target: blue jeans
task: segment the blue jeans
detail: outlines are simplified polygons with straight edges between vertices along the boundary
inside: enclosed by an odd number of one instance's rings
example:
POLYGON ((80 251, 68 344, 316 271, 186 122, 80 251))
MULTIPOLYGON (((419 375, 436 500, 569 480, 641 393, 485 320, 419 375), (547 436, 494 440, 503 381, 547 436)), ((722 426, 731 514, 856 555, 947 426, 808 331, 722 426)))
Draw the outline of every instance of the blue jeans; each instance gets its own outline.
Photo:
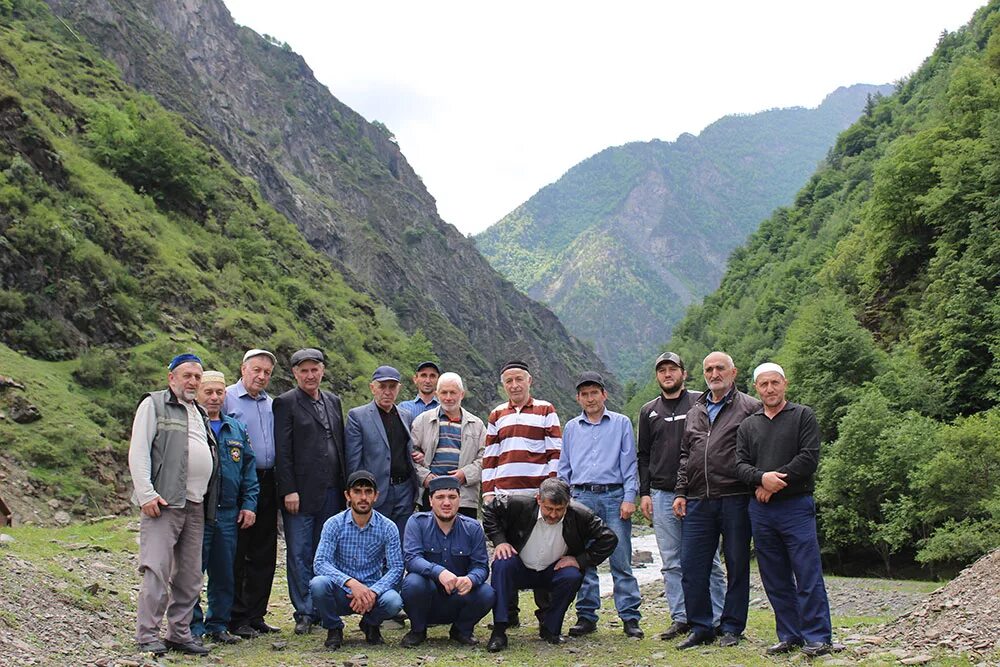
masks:
POLYGON ((410 573, 403 579, 401 595, 413 632, 424 632, 429 625, 452 624, 455 631, 462 636, 472 636, 475 625, 492 609, 495 599, 495 592, 488 582, 474 586, 472 590, 465 595, 445 593, 442 587, 435 581, 418 574, 410 573))
MULTIPOLYGON (((621 520, 620 510, 624 497, 623 489, 599 493, 575 488, 572 492, 573 499, 588 507, 608 525, 618 538, 618 544, 609 559, 613 582, 613 591, 615 606, 621 620, 639 620, 641 616, 639 609, 641 598, 637 581, 633 575, 631 565, 631 520, 621 520)), ((576 604, 578 618, 596 622, 598 618, 597 611, 600 607, 599 577, 595 567, 588 567, 584 573, 576 604)))
POLYGON ((693 633, 704 637, 714 633, 709 585, 712 563, 718 548, 718 542, 721 534, 727 573, 727 590, 718 629, 724 633, 741 634, 745 628, 748 614, 750 581, 750 548, 751 528, 747 509, 750 496, 746 494, 713 499, 688 499, 684 524, 681 553, 682 575, 687 620, 693 633))
MULTIPOLYGON (((683 527, 683 521, 675 516, 672 509, 675 493, 671 491, 652 489, 651 496, 653 507, 653 525, 662 562, 661 573, 672 621, 687 624, 684 593, 682 585, 681 550, 683 527)), ((717 626, 721 617, 726 589, 725 575, 717 548, 713 561, 710 579, 710 593, 713 615, 713 624, 717 626)))
POLYGON ((207 617, 203 616, 200 601, 194 607, 191 626, 192 634, 197 637, 227 630, 235 592, 234 573, 234 563, 238 529, 237 520, 239 509, 218 509, 215 524, 205 523, 202 553, 202 571, 208 573, 207 596, 207 617))
MULTIPOLYGON (((341 616, 350 615, 355 613, 350 607, 350 599, 345 588, 336 584, 327 576, 314 576, 309 585, 311 597, 322 626, 327 629, 343 628, 344 624, 341 616)), ((390 589, 378 595, 374 607, 362 616, 361 623, 368 626, 376 626, 399 613, 403 605, 400 595, 394 590, 390 589)))
POLYGON ((815 503, 811 494, 799 495, 780 500, 780 494, 764 505, 755 499, 750 501, 749 512, 760 575, 775 615, 777 636, 780 641, 831 643, 832 633, 829 606, 822 573, 822 566, 816 528, 815 503))
POLYGON ((318 618, 310 592, 310 582, 313 577, 313 564, 316 551, 325 521, 345 508, 345 497, 339 489, 328 488, 323 507, 317 514, 292 514, 283 509, 282 513, 286 544, 286 567, 289 596, 294 608, 293 617, 297 623, 308 618, 315 622, 318 618))

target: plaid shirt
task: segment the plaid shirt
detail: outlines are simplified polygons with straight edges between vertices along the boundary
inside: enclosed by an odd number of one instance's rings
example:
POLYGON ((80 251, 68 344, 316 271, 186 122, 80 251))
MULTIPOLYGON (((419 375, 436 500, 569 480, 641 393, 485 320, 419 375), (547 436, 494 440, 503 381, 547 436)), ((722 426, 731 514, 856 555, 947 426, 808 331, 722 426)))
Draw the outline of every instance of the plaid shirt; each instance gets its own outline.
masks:
POLYGON ((402 578, 403 562, 398 530, 395 523, 373 509, 368 524, 362 529, 353 521, 351 509, 347 509, 327 520, 324 525, 314 561, 314 574, 329 577, 338 585, 349 591, 345 584, 348 579, 355 579, 368 587, 377 595, 396 587, 402 578))

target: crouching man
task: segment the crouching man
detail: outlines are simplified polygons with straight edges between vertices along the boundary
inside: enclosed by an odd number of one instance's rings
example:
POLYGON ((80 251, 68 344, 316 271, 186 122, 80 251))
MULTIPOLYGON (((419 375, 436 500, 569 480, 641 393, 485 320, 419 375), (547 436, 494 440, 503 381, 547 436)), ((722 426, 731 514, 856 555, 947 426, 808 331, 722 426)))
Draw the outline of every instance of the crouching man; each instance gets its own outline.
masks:
POLYGON ((584 505, 571 500, 569 486, 561 479, 549 478, 542 482, 535 496, 512 496, 496 499, 484 509, 484 530, 495 546, 492 581, 496 596, 493 612, 494 628, 487 647, 491 653, 506 649, 509 603, 521 589, 541 589, 550 592, 550 605, 542 617, 539 632, 541 638, 552 644, 562 644, 565 640, 561 634, 564 617, 570 603, 579 590, 586 568, 595 567, 608 558, 617 546, 617 536, 603 521, 584 505))
POLYGON ((402 601, 395 589, 402 577, 403 565, 398 529, 392 521, 373 509, 378 493, 374 475, 365 470, 357 470, 348 479, 345 494, 348 508, 328 519, 324 524, 314 562, 315 575, 310 581, 310 593, 323 627, 328 630, 325 645, 330 651, 340 648, 343 642, 343 623, 341 616, 354 613, 361 615, 360 627, 369 645, 384 644, 379 625, 385 620, 396 616, 402 608, 402 601))
POLYGON ((408 520, 405 531, 403 551, 407 573, 402 586, 402 598, 412 628, 402 639, 401 646, 416 647, 425 640, 427 625, 451 623, 450 637, 459 644, 470 646, 478 644, 473 635, 474 626, 494 607, 495 591, 486 581, 488 574, 488 559, 484 531, 479 522, 459 513, 461 486, 457 477, 446 475, 431 479, 429 486, 429 500, 432 511, 416 513, 408 520))

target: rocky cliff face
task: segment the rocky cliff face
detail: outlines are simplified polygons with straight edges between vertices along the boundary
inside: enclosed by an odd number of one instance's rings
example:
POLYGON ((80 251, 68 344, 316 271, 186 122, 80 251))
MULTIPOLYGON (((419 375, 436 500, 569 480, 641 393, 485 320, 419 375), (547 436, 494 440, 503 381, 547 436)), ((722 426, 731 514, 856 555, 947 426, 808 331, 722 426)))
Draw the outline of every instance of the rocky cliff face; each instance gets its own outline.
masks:
POLYGON ((258 183, 265 198, 298 226, 311 244, 327 254, 355 287, 368 292, 387 305, 407 331, 423 330, 446 367, 469 379, 471 406, 483 409, 496 399, 496 372, 506 359, 520 356, 533 365, 541 394, 570 406, 574 374, 586 368, 607 371, 591 350, 568 333, 552 312, 523 295, 488 264, 472 242, 438 216, 434 201, 385 128, 371 124, 335 98, 314 76, 302 58, 235 24, 221 0, 47 0, 52 9, 76 31, 94 43, 120 67, 126 80, 190 120, 231 163, 258 183))
POLYGON ((549 305, 574 334, 593 343, 600 357, 623 379, 647 374, 649 363, 688 307, 718 286, 730 254, 775 207, 789 203, 841 132, 861 114, 868 96, 891 88, 860 85, 835 90, 817 109, 778 109, 751 115, 726 117, 710 125, 697 137, 685 133, 675 142, 654 141, 609 148, 570 169, 559 181, 546 187, 476 238, 481 250, 494 265, 531 296, 549 305))

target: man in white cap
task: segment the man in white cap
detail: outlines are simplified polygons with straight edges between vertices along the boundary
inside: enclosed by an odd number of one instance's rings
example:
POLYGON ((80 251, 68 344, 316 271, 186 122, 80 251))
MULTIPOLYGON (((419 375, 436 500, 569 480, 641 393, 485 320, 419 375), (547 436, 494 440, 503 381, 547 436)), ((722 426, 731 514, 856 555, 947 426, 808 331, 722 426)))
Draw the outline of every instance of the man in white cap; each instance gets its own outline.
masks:
POLYGON ((756 555, 762 581, 775 614, 778 643, 766 649, 768 655, 787 653, 800 645, 804 654, 813 657, 830 652, 832 637, 830 613, 824 582, 816 526, 813 492, 820 447, 818 424, 812 409, 786 400, 787 379, 781 365, 765 363, 756 368, 753 375, 755 389, 763 402, 763 407, 742 421, 737 432, 737 474, 743 482, 755 490, 749 509, 756 555))

